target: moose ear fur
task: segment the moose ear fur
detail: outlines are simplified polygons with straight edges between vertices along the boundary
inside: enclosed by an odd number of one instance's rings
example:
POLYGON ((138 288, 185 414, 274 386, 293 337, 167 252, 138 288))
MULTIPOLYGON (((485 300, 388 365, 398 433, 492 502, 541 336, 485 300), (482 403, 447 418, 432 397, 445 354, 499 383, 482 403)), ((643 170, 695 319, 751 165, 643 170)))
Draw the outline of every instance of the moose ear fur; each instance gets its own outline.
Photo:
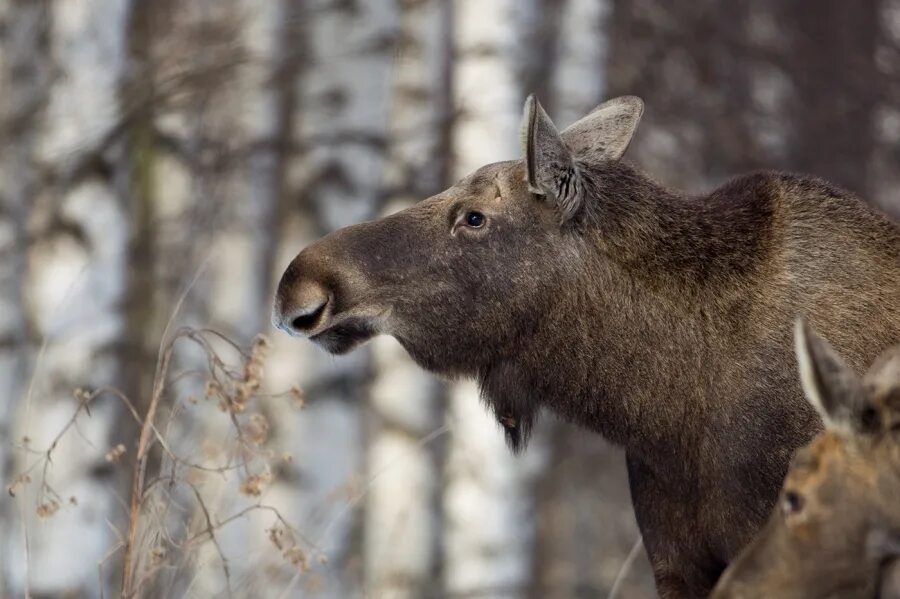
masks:
POLYGON ((814 406, 821 417, 827 429, 840 433, 850 435, 860 432, 869 432, 871 409, 867 410, 866 394, 860 378, 843 361, 834 349, 823 339, 814 333, 804 319, 800 318, 795 323, 795 347, 799 368, 802 387, 808 401, 814 406))
POLYGON ((569 221, 581 207, 584 195, 584 188, 580 174, 569 150, 549 117, 534 96, 530 94, 525 103, 522 127, 522 132, 526 166, 526 176, 529 189, 532 193, 547 196, 557 204, 563 222, 569 221))
POLYGON ((597 107, 590 113, 567 128, 562 132, 561 137, 574 156, 587 162, 604 161, 618 161, 627 149, 642 117, 644 105, 642 100, 635 96, 623 96, 611 99, 597 107))

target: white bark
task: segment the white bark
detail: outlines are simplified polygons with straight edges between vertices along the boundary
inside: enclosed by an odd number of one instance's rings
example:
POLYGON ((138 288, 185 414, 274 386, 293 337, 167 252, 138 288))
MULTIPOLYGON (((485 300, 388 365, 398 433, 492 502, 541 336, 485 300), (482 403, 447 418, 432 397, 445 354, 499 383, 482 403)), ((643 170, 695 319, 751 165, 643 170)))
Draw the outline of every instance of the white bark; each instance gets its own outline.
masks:
MULTIPOLYGON (((384 147, 388 124, 388 101, 391 79, 390 65, 397 20, 395 2, 388 0, 360 2, 309 1, 303 5, 301 47, 307 62, 298 85, 297 143, 304 152, 289 176, 290 187, 307 200, 307 213, 289 213, 287 223, 281 223, 284 242, 278 253, 276 268, 278 275, 299 250, 325 233, 347 225, 371 219, 377 215, 387 157, 384 147)), ((351 536, 371 486, 364 475, 362 414, 358 402, 364 401, 364 382, 370 367, 370 352, 364 349, 336 359, 307 343, 274 335, 272 381, 275 386, 299 381, 310 397, 309 406, 300 414, 279 421, 279 445, 293 455, 292 474, 300 480, 274 484, 273 492, 283 497, 300 528, 323 548, 329 563, 314 565, 313 572, 302 579, 297 588, 317 578, 321 597, 356 596, 360 591, 359 561, 354 572, 351 536)))
POLYGON ((222 134, 223 141, 251 147, 248 158, 235 166, 227 192, 230 208, 226 230, 217 232, 217 242, 212 250, 215 261, 213 269, 214 282, 210 298, 212 321, 224 324, 231 334, 245 343, 266 329, 269 319, 262 307, 268 305, 270 296, 268 259, 271 254, 271 245, 277 242, 277 236, 273 234, 273 218, 279 198, 280 186, 275 141, 281 125, 277 108, 279 90, 276 76, 279 53, 292 50, 278 47, 278 35, 284 16, 281 3, 268 0, 236 0, 229 11, 241 24, 241 43, 248 60, 237 72, 237 77, 229 82, 220 119, 234 132, 222 134))
MULTIPOLYGON (((76 387, 94 387, 115 380, 119 362, 110 348, 124 330, 119 306, 123 295, 128 222, 109 181, 93 176, 69 189, 52 190, 39 198, 32 197, 35 227, 42 233, 29 255, 27 293, 30 315, 41 338, 46 339, 46 350, 35 365, 31 399, 19 406, 16 437, 30 436, 33 449, 46 449, 78 405, 71 396, 76 387)), ((32 593, 99 592, 98 566, 113 536, 104 521, 115 519, 111 512, 115 502, 112 487, 97 474, 111 443, 111 434, 117 410, 107 403, 78 419, 79 434, 68 434, 54 454, 48 481, 64 501, 58 513, 45 522, 35 516, 37 481, 20 495, 29 542, 27 571, 21 531, 13 536, 14 548, 9 562, 13 587, 20 593, 28 586, 32 593), (78 551, 72 551, 72 539, 78 539, 78 551), (74 496, 77 505, 67 501, 74 496)), ((125 0, 53 2, 50 35, 52 59, 61 73, 52 86, 40 137, 40 148, 33 159, 56 170, 83 152, 95 151, 97 143, 116 125, 117 88, 124 52, 125 0)), ((19 468, 35 459, 22 454, 19 468)))
POLYGON ((558 43, 557 64, 555 69, 553 86, 555 121, 560 129, 576 121, 601 102, 606 85, 605 67, 608 51, 608 37, 605 33, 605 22, 611 9, 609 0, 567 0, 563 6, 558 43))
POLYGON ((438 521, 435 511, 439 471, 431 443, 440 433, 436 423, 436 406, 439 388, 436 381, 412 362, 398 343, 388 338, 380 338, 374 342, 375 367, 378 373, 371 390, 371 403, 379 421, 368 450, 368 477, 371 486, 366 505, 365 550, 367 589, 379 597, 419 597, 432 583, 430 577, 434 568, 438 521))
MULTIPOLYGON (((369 396, 374 421, 368 451, 368 479, 372 481, 365 512, 365 557, 366 589, 375 596, 389 598, 420 597, 433 587, 432 574, 435 568, 439 520, 436 512, 439 469, 434 449, 440 426, 438 407, 440 387, 434 378, 416 365, 394 339, 378 338, 373 344, 375 378, 369 396)), ((397 190, 388 211, 398 209, 442 190, 446 160, 442 152, 450 101, 447 77, 449 54, 449 4, 437 0, 403 4, 391 99, 391 177, 387 185, 397 190)))
MULTIPOLYGON (((191 147, 204 137, 228 151, 240 152, 224 173, 207 172, 199 165, 188 166, 172 160, 158 173, 160 202, 166 202, 171 173, 185 170, 195 188, 171 207, 170 227, 180 230, 178 249, 194 257, 195 264, 182 270, 183 285, 199 274, 199 280, 191 293, 200 296, 179 319, 197 326, 209 326, 246 347, 257 334, 267 332, 271 257, 278 238, 273 229, 280 188, 276 139, 281 125, 277 105, 281 90, 276 75, 281 53, 280 32, 284 24, 284 3, 268 0, 212 0, 203 10, 199 2, 175 15, 188 32, 193 23, 232 32, 228 44, 235 58, 224 56, 217 84, 204 91, 210 98, 160 119, 163 126, 191 147), (208 214, 202 232, 188 230, 176 217, 182 211, 208 214), (190 245, 198 239, 203 242, 199 252, 190 245)), ((205 596, 221 592, 227 584, 221 562, 220 549, 229 565, 232 590, 239 591, 241 583, 258 584, 263 571, 274 572, 268 578, 271 596, 278 596, 287 579, 273 575, 285 561, 268 540, 264 531, 273 524, 271 514, 252 514, 228 524, 217 534, 218 546, 206 542, 191 559, 191 569, 183 573, 183 582, 190 581, 192 592, 205 596)), ((259 501, 239 494, 240 476, 210 477, 202 484, 204 500, 216 519, 223 519, 259 501)), ((211 442, 233 436, 232 422, 222 414, 213 414, 190 421, 188 413, 182 414, 178 446, 183 455, 195 454, 199 439, 211 442)), ((180 357, 182 364, 202 367, 205 358, 187 350, 180 357)), ((185 38, 185 60, 203 47, 204 40, 185 38)), ((292 508, 266 494, 265 501, 291 516, 292 508)), ((220 464, 229 450, 223 446, 207 465, 220 464)), ((202 522, 202 513, 192 497, 184 498, 194 506, 196 521, 202 522)), ((251 410, 267 413, 258 402, 251 410)), ((184 398, 191 389, 183 387, 179 397, 184 398)), ((270 596, 261 590, 257 596, 270 596)))
MULTIPOLYGON (((533 446, 522 456, 514 456, 507 447, 500 427, 480 403, 475 383, 454 384, 451 393, 448 420, 452 435, 443 501, 446 518, 444 542, 446 590, 455 593, 486 593, 492 596, 516 597, 525 595, 531 576, 534 529, 532 483, 540 467, 541 455, 533 446)), ((521 157, 518 130, 524 96, 516 79, 517 65, 514 61, 515 28, 497 26, 517 19, 520 6, 511 0, 486 3, 475 0, 462 0, 456 4, 455 32, 457 43, 457 61, 455 65, 455 99, 460 115, 454 127, 455 177, 462 177, 486 163, 521 157)))
MULTIPOLYGON (((0 483, 9 484, 13 465, 12 445, 15 433, 13 419, 26 385, 27 351, 27 333, 22 291, 26 269, 27 244, 25 226, 30 203, 40 184, 33 164, 35 148, 35 122, 45 98, 48 73, 48 57, 40 50, 39 41, 46 24, 46 8, 36 3, 24 4, 0 0, 0 87, 3 97, 0 107, 0 214, 0 483)), ((13 560, 11 539, 14 533, 13 521, 18 518, 13 501, 0 502, 0 595, 13 594, 8 578, 13 560)))

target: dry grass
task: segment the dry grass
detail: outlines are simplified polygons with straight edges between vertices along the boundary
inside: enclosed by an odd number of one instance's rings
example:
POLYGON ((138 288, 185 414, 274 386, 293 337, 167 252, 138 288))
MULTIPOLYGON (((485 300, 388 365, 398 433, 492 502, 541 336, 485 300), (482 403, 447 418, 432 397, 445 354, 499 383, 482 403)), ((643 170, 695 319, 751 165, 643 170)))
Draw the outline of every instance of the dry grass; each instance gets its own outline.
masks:
POLYGON ((105 460, 130 478, 130 490, 122 501, 127 510, 127 523, 115 529, 116 541, 98 567, 100 588, 107 588, 114 564, 119 564, 122 597, 157 595, 173 588, 191 588, 195 574, 191 565, 204 548, 212 548, 229 597, 234 593, 231 567, 219 538, 224 528, 256 511, 270 519, 271 525, 263 531, 284 564, 303 574, 316 562, 325 562, 325 555, 274 507, 261 501, 265 488, 272 483, 278 461, 291 459, 267 448, 270 426, 266 414, 275 402, 289 402, 296 410, 304 407, 303 393, 296 387, 282 394, 263 393, 264 365, 269 342, 260 336, 245 350, 216 331, 184 328, 175 333, 161 351, 151 394, 144 408, 114 387, 75 391, 76 404, 70 419, 46 448, 36 449, 26 436, 18 447, 30 460, 8 487, 9 494, 16 497, 25 487, 34 485, 34 511, 40 519, 51 519, 66 503, 77 504, 77 497, 64 498, 50 485, 54 454, 65 435, 79 434, 77 421, 102 397, 119 401, 140 432, 136 448, 118 444, 106 450, 105 460), (204 359, 201 367, 177 371, 173 366, 176 347, 187 345, 199 350, 204 359), (249 503, 229 513, 217 513, 216 507, 235 503, 220 501, 222 492, 245 496, 249 503), (194 379, 193 389, 205 389, 201 396, 181 395, 179 382, 194 379), (186 454, 198 447, 211 447, 199 459, 186 454), (178 442, 188 436, 191 443, 178 442))

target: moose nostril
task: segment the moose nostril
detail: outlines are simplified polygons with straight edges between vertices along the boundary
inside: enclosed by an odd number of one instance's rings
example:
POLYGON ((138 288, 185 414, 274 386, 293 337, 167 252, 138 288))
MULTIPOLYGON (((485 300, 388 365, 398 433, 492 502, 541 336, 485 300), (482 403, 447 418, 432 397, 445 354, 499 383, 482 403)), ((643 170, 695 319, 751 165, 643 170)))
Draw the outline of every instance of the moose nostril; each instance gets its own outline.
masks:
POLYGON ((298 336, 311 334, 329 319, 333 296, 329 288, 304 271, 295 260, 282 277, 277 288, 273 312, 273 321, 276 326, 289 334, 298 336))
POLYGON ((324 301, 317 305, 307 306, 296 311, 291 315, 290 324, 291 328, 295 331, 301 332, 313 329, 325 310, 328 301, 324 301))

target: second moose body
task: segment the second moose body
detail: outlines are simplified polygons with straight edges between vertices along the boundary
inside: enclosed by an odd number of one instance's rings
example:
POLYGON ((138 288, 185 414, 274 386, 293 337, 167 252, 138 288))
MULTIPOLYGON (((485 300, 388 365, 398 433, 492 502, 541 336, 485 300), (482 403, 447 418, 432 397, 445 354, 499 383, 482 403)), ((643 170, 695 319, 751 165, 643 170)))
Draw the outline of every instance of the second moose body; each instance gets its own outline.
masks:
POLYGON ((343 353, 377 334, 394 335, 421 366, 442 375, 475 377, 514 450, 524 445, 539 408, 545 407, 624 446, 636 515, 662 597, 706 596, 725 566, 762 526, 776 498, 792 452, 819 431, 820 419, 804 400, 795 374, 790 331, 794 316, 803 313, 857 368, 870 362, 879 349, 900 341, 900 230, 853 196, 818 179, 768 172, 737 178, 704 197, 688 197, 666 190, 621 161, 644 107, 638 98, 612 99, 560 134, 536 101, 528 99, 523 129, 526 159, 488 165, 441 194, 384 219, 339 230, 300 252, 283 275, 276 297, 275 322, 286 331, 307 336, 330 352, 343 353))

